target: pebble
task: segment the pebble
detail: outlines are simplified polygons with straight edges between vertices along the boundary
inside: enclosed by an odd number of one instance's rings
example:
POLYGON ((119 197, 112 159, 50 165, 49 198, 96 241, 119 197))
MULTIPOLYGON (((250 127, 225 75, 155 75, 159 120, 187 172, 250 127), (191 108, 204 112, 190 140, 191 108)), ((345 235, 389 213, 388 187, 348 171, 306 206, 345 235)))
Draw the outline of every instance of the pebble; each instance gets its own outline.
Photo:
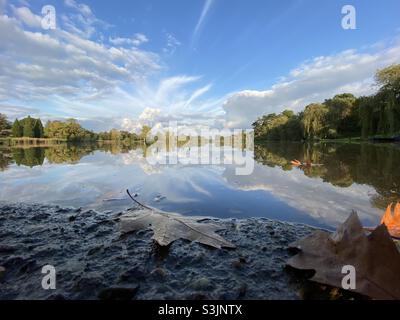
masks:
POLYGON ((191 287, 196 290, 206 290, 210 288, 211 286, 210 280, 209 279, 205 277, 201 277, 193 281, 191 287))

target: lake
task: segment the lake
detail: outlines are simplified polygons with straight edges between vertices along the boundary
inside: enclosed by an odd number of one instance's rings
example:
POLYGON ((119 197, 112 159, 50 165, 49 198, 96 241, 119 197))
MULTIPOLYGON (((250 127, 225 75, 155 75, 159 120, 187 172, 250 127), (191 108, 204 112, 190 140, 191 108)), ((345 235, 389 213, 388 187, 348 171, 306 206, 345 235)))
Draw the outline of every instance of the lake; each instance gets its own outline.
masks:
POLYGON ((237 175, 234 164, 197 165, 193 164, 157 164, 149 160, 149 149, 140 145, 127 145, 112 143, 104 143, 73 145, 59 145, 48 147, 0 147, 0 201, 56 204, 61 206, 89 208, 102 211, 119 210, 131 207, 133 203, 126 195, 125 189, 137 194, 136 199, 144 203, 163 210, 178 212, 183 214, 231 218, 264 217, 284 221, 305 223, 310 225, 332 229, 345 220, 352 210, 356 210, 365 226, 373 226, 378 224, 386 206, 391 202, 400 200, 400 146, 393 144, 363 144, 325 143, 309 144, 289 142, 256 144, 250 152, 255 161, 252 173, 248 175, 237 175), (293 158, 319 165, 310 167, 294 167, 290 163, 293 158))

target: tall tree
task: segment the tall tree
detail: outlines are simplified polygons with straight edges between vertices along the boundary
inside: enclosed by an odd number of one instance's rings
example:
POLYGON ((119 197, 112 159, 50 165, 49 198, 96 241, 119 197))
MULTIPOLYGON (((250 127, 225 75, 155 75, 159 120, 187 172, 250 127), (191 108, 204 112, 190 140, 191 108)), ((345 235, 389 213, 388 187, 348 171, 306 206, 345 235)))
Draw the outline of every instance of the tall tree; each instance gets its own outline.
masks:
POLYGON ((379 91, 374 95, 370 97, 363 97, 359 99, 359 111, 361 122, 361 126, 362 136, 365 138, 372 136, 380 135, 391 136, 400 134, 400 64, 396 64, 380 70, 376 74, 375 78, 377 83, 380 87, 379 91))
POLYGON ((43 125, 40 119, 36 119, 34 125, 34 137, 37 138, 43 138, 44 136, 44 130, 43 125))
POLYGON ((12 133, 13 137, 22 137, 23 135, 23 128, 19 120, 17 119, 16 119, 13 124, 12 127, 12 133))
POLYGON ((326 138, 328 134, 327 117, 329 110, 327 106, 323 104, 316 103, 312 103, 305 108, 302 119, 302 122, 304 130, 304 134, 305 138, 309 139, 320 138, 326 138))
POLYGON ((29 116, 28 117, 22 120, 23 126, 23 136, 26 137, 31 137, 31 138, 35 137, 34 130, 34 128, 35 120, 29 116))
POLYGON ((0 132, 4 130, 10 129, 11 126, 10 125, 9 121, 8 121, 6 116, 5 115, 0 113, 0 132))

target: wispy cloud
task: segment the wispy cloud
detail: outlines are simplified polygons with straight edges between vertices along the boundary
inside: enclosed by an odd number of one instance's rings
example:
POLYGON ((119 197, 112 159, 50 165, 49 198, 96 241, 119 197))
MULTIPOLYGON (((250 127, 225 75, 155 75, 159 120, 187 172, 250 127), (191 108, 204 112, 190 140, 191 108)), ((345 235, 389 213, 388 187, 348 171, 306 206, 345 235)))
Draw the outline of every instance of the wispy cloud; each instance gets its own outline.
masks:
POLYGON ((166 44, 164 48, 163 47, 163 52, 168 55, 172 55, 176 50, 180 45, 181 47, 181 42, 171 33, 166 32, 165 34, 166 38, 166 44))
POLYGON ((131 38, 115 37, 116 38, 111 37, 109 38, 109 42, 113 44, 118 46, 125 45, 135 46, 139 46, 144 43, 146 43, 149 41, 145 34, 137 33, 131 38))
POLYGON ((205 1, 201 14, 193 32, 192 41, 192 43, 196 39, 198 35, 201 30, 203 24, 213 4, 214 0, 205 0, 205 1))

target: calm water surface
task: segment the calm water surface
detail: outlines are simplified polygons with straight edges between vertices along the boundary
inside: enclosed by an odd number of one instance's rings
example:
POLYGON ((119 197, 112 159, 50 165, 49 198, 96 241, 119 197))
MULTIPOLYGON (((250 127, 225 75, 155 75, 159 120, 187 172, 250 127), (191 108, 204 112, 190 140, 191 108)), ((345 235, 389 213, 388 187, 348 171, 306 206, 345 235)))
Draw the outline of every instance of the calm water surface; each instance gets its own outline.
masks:
POLYGON ((126 146, 114 144, 74 145, 62 145, 51 147, 38 147, 22 148, 0 147, 0 201, 11 202, 45 203, 88 208, 104 211, 125 209, 133 205, 124 192, 128 188, 137 195, 138 200, 161 209, 191 215, 243 218, 248 217, 266 217, 286 221, 306 223, 311 225, 332 228, 346 219, 351 210, 357 210, 365 225, 376 225, 388 203, 400 200, 400 146, 390 144, 335 144, 269 143, 255 146, 253 154, 255 161, 253 174, 245 176, 235 175, 235 165, 156 165, 148 163, 148 149, 138 146, 126 146), (322 165, 304 169, 292 167, 289 162, 293 159, 308 160, 322 165))

